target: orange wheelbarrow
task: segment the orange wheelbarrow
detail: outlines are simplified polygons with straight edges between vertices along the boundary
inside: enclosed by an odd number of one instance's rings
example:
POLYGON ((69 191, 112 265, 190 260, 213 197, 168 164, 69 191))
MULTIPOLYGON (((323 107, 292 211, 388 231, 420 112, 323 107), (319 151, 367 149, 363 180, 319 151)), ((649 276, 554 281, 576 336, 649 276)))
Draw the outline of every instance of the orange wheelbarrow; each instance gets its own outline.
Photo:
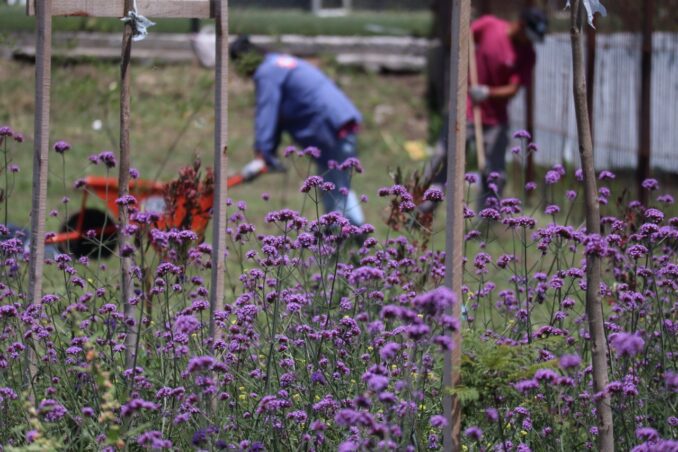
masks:
MULTIPOLYGON (((59 232, 47 238, 44 244, 56 246, 63 253, 68 253, 77 257, 87 256, 107 258, 112 255, 117 244, 119 205, 115 202, 118 198, 118 179, 110 177, 90 176, 84 179, 83 192, 80 210, 69 217, 61 227, 59 232), (106 202, 107 212, 86 206, 90 193, 106 202)), ((172 212, 168 212, 166 208, 165 194, 169 184, 144 180, 131 180, 128 192, 135 197, 137 209, 142 212, 157 212, 160 217, 155 225, 158 229, 165 230, 185 226, 187 217, 190 213, 190 230, 202 237, 210 221, 214 198, 214 191, 210 190, 201 195, 191 212, 187 212, 185 196, 179 195, 172 212)), ((254 179, 268 170, 265 164, 262 160, 254 160, 244 167, 239 173, 227 178, 227 187, 231 188, 254 179)))

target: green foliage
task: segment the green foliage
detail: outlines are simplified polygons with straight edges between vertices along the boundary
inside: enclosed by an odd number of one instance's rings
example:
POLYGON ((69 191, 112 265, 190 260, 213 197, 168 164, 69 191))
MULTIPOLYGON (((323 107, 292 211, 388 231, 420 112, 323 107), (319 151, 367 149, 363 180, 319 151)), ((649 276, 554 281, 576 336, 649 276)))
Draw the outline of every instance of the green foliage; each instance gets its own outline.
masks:
POLYGON ((515 395, 515 391, 511 387, 515 382, 532 377, 538 369, 558 367, 556 361, 538 362, 539 351, 543 349, 557 349, 563 342, 562 337, 551 337, 535 342, 518 346, 498 345, 493 340, 483 338, 472 330, 466 330, 464 338, 464 353, 462 359, 462 381, 464 386, 458 388, 456 394, 460 396, 465 410, 469 416, 477 415, 481 408, 493 403, 493 399, 499 396, 515 395))

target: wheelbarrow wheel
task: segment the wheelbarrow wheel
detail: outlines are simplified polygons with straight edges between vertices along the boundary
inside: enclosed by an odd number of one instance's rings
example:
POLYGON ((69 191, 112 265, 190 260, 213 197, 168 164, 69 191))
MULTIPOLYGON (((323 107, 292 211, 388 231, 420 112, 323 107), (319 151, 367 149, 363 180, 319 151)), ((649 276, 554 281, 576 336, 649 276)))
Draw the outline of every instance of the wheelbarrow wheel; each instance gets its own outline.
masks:
POLYGON ((87 208, 74 214, 60 227, 60 232, 64 233, 78 230, 78 225, 80 220, 80 216, 85 215, 82 219, 81 236, 77 239, 59 243, 59 250, 64 253, 68 253, 77 257, 82 257, 84 256, 96 258, 108 258, 112 255, 117 243, 117 230, 113 229, 116 224, 115 220, 106 213, 100 210, 91 208, 87 208), (93 230, 97 232, 91 238, 87 236, 87 232, 93 230), (104 231, 104 228, 113 230, 104 231))

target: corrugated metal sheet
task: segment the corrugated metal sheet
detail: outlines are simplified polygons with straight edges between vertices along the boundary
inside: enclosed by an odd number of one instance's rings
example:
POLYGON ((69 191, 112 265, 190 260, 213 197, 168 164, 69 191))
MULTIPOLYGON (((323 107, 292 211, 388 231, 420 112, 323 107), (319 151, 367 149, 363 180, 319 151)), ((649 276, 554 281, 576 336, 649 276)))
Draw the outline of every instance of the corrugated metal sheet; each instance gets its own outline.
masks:
MULTIPOLYGON (((637 160, 640 95, 640 34, 618 33, 597 36, 597 53, 594 88, 594 143, 595 160, 598 168, 635 168, 637 160)), ((576 128, 572 95, 572 74, 570 40, 568 34, 556 34, 548 37, 543 45, 538 47, 538 60, 535 75, 536 104, 535 109, 535 140, 541 148, 534 160, 543 166, 565 161, 579 163, 576 128)), ((652 115, 652 167, 678 173, 678 33, 655 33, 654 44, 652 90, 653 94, 652 115)), ((510 108, 513 128, 524 128, 524 100, 522 92, 512 103, 510 108)))

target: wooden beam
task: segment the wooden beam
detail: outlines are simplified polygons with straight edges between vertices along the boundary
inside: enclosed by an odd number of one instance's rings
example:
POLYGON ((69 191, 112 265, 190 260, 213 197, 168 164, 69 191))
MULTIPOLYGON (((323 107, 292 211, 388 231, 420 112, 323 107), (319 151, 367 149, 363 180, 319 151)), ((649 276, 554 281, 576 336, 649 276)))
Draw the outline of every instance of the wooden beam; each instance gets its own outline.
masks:
POLYGON ((228 47, 228 0, 218 0, 216 7, 216 57, 215 80, 215 121, 214 166, 215 193, 213 207, 213 227, 210 305, 210 314, 209 335, 213 342, 216 338, 216 323, 215 314, 224 310, 224 282, 226 239, 226 204, 228 164, 227 160, 228 154, 228 65, 229 60, 228 47))
MULTIPOLYGON (((469 54, 470 14, 471 9, 470 0, 453 0, 451 26, 451 49, 449 87, 450 92, 449 107, 449 121, 446 205, 446 226, 445 285, 455 293, 457 300, 453 308, 448 310, 448 314, 461 321, 461 305, 464 299, 461 292, 463 265, 463 246, 464 218, 463 214, 465 185, 466 103, 467 99, 469 54)), ((462 340, 461 331, 456 331, 451 335, 455 346, 445 357, 443 379, 444 391, 443 408, 448 424, 443 431, 445 451, 461 451, 461 405, 458 398, 449 391, 459 385, 461 380, 461 366, 462 340)))
MULTIPOLYGON (((138 13, 151 18, 197 18, 206 19, 214 17, 214 3, 218 0, 137 0, 138 13)), ((119 18, 125 16, 125 0, 62 0, 54 3, 51 14, 53 16, 109 17, 119 18)), ((32 16, 36 13, 35 6, 37 1, 41 2, 44 0, 28 0, 27 5, 27 13, 32 16)))

